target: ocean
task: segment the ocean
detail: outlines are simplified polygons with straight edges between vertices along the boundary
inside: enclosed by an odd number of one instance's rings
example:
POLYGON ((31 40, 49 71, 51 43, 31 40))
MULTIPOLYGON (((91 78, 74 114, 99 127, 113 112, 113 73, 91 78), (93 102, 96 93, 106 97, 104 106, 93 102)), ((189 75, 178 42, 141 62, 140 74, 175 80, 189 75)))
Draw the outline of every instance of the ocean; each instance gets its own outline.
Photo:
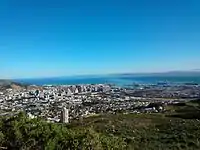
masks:
POLYGON ((136 83, 137 84, 155 84, 159 82, 178 83, 195 83, 200 84, 200 76, 140 76, 122 75, 110 75, 106 76, 83 76, 65 77, 61 77, 45 78, 25 79, 17 79, 14 81, 27 84, 40 85, 67 85, 86 84, 106 84, 104 83, 110 84, 114 84, 120 86, 132 85, 136 83))

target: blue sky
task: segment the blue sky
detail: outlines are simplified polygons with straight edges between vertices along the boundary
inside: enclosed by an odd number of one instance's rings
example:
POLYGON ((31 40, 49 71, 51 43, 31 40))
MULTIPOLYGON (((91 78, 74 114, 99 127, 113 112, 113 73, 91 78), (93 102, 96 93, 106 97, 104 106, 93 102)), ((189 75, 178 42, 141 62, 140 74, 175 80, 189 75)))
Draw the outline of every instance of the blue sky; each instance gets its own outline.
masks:
POLYGON ((0 0, 0 71, 0 78, 48 77, 49 76, 59 76, 83 74, 100 74, 130 72, 160 72, 174 70, 184 70, 199 69, 200 61, 200 4, 199 0, 105 0, 15 0, 0 0))

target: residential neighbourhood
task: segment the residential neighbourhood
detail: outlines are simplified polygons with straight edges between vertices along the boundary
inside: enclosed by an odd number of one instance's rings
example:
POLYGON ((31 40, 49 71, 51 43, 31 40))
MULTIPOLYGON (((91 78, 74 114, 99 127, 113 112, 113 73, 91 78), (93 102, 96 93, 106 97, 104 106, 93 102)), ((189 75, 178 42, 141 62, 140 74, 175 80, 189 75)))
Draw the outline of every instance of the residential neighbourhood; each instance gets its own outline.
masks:
POLYGON ((106 84, 94 84, 72 85, 60 85, 56 86, 52 85, 36 86, 29 86, 17 88, 8 88, 1 90, 0 95, 0 115, 3 116, 10 115, 14 115, 20 112, 25 112, 31 118, 41 117, 50 122, 62 122, 62 110, 67 109, 69 120, 75 119, 79 119, 93 115, 97 115, 103 113, 111 113, 113 114, 121 112, 122 113, 152 113, 165 112, 165 106, 186 101, 200 98, 200 86, 195 84, 196 85, 186 84, 179 84, 173 85, 165 83, 161 84, 160 83, 155 85, 135 85, 124 87, 118 87, 114 85, 106 84))

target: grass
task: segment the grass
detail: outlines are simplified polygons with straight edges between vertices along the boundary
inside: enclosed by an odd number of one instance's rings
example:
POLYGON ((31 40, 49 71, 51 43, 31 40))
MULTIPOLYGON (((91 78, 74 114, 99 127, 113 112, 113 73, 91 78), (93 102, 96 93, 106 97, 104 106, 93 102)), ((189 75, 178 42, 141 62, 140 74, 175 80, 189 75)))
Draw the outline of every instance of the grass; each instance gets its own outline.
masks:
POLYGON ((77 121, 72 122, 71 128, 85 128, 90 127, 94 128, 96 132, 101 133, 108 135, 114 136, 121 137, 125 139, 128 145, 128 149, 133 150, 147 150, 172 149, 183 150, 181 149, 192 150, 194 149, 199 150, 200 148, 200 121, 198 120, 200 116, 199 109, 199 102, 192 102, 186 103, 183 105, 179 105, 169 106, 168 110, 172 110, 164 114, 116 114, 118 115, 104 114, 104 115, 87 118, 84 119, 81 123, 77 121))
POLYGON ((177 105, 168 106, 167 109, 169 113, 168 116, 180 118, 185 119, 200 119, 200 101, 198 100, 194 101, 191 101, 186 103, 182 103, 177 105))
MULTIPOLYGON (((84 128, 87 127, 92 126, 97 132, 120 137, 123 137, 129 145, 128 149, 134 149, 138 150, 145 149, 150 149, 154 150, 159 149, 200 149, 200 122, 196 120, 188 120, 177 118, 171 117, 167 117, 162 114, 140 114, 136 115, 132 114, 125 115, 119 114, 117 115, 103 115, 99 117, 85 119, 83 123, 78 125, 80 129, 80 126, 84 128)), ((77 127, 77 123, 74 127, 75 128, 77 127)))

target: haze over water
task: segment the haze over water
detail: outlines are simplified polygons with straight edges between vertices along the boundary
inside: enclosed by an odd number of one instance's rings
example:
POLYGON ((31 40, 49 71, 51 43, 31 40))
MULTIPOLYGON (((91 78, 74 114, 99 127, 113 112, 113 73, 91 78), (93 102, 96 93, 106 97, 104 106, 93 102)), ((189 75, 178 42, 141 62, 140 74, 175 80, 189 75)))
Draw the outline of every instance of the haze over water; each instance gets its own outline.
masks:
POLYGON ((160 82, 179 83, 196 83, 200 84, 200 76, 173 76, 169 77, 159 76, 135 76, 113 75, 109 76, 81 76, 83 77, 78 76, 70 77, 44 78, 26 79, 22 79, 16 80, 16 81, 29 84, 40 85, 66 85, 85 84, 102 84, 106 83, 113 84, 121 86, 128 85, 130 85, 134 83, 145 84, 154 84, 160 82))

